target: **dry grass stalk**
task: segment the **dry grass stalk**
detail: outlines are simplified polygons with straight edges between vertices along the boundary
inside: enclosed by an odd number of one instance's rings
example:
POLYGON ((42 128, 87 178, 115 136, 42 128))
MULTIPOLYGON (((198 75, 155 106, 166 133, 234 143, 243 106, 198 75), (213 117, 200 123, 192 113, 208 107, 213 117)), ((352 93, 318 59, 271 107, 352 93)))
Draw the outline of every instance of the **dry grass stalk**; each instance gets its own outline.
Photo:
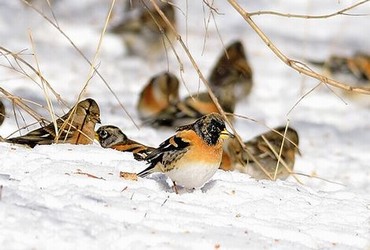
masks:
MULTIPOLYGON (((96 62, 98 58, 100 51, 101 46, 104 36, 107 27, 110 19, 115 2, 115 0, 112 0, 109 11, 105 20, 105 23, 102 31, 100 35, 98 45, 94 55, 94 57, 91 63, 90 64, 90 71, 88 72, 87 79, 81 91, 80 92, 78 97, 76 101, 76 104, 80 101, 88 86, 93 76, 96 71, 96 62)), ((66 121, 62 124, 61 129, 61 131, 63 131, 69 123, 73 123, 74 122, 70 120, 75 113, 78 105, 75 105, 66 121)), ((58 141, 60 135, 58 133, 55 139, 58 141)), ((72 129, 72 126, 69 126, 69 130, 72 129)))
POLYGON ((248 13, 251 18, 251 16, 260 15, 273 15, 291 18, 295 18, 314 19, 323 19, 332 17, 340 15, 353 16, 360 16, 357 14, 350 14, 346 13, 346 12, 366 3, 370 1, 370 0, 364 0, 357 3, 330 14, 322 15, 303 15, 286 13, 282 13, 274 11, 262 11, 250 12, 248 13))
POLYGON ((29 106, 25 103, 24 99, 23 99, 20 97, 13 95, 4 89, 5 88, 0 87, 0 91, 7 99, 11 101, 14 105, 19 107, 25 111, 36 120, 41 123, 45 123, 45 119, 37 113, 29 106))
POLYGON ((310 69, 302 63, 294 60, 290 59, 281 52, 268 37, 258 26, 255 22, 251 19, 250 14, 241 7, 236 0, 227 0, 230 4, 244 19, 251 27, 260 37, 263 41, 274 53, 278 58, 290 67, 299 72, 310 77, 318 79, 321 82, 344 90, 362 94, 370 95, 370 87, 355 87, 335 80, 324 76, 310 69))
MULTIPOLYGON (((25 0, 22 0, 25 4, 31 8, 47 21, 50 24, 66 39, 85 61, 90 65, 94 72, 94 74, 96 73, 114 97, 118 103, 120 107, 121 107, 132 122, 138 129, 139 127, 133 119, 118 97, 112 89, 108 83, 98 70, 97 68, 86 56, 75 44, 69 36, 63 31, 59 25, 51 8, 50 9, 50 10, 55 21, 53 21, 48 17, 41 11, 25 0)), ((110 17, 111 13, 112 5, 115 0, 113 0, 108 16, 109 17, 110 17)), ((105 34, 106 27, 105 25, 104 32, 105 34)), ((107 18, 106 23, 110 20, 107 18)))
MULTIPOLYGON (((41 80, 42 87, 44 94, 45 99, 47 103, 49 113, 51 117, 53 124, 54 124, 55 132, 56 135, 59 135, 58 128, 56 121, 57 119, 55 115, 55 112, 53 107, 52 102, 50 98, 46 84, 47 83, 43 80, 45 79, 44 77, 40 77, 40 82, 41 80)), ((33 53, 35 60, 36 65, 37 67, 37 71, 38 71, 40 76, 42 76, 42 74, 35 49, 35 45, 33 39, 31 31, 30 31, 29 35, 32 46, 33 53)))
POLYGON ((68 106, 66 104, 61 97, 60 94, 55 91, 47 80, 47 79, 44 78, 42 74, 29 63, 24 59, 21 57, 21 53, 17 53, 10 50, 1 46, 0 47, 0 54, 5 57, 9 64, 9 69, 11 69, 22 75, 23 75, 39 85, 33 77, 27 73, 25 69, 21 66, 24 65, 38 76, 44 83, 47 87, 53 94, 59 102, 61 102, 64 106, 68 106), (9 55, 15 62, 18 67, 18 68, 14 65, 8 57, 9 55))

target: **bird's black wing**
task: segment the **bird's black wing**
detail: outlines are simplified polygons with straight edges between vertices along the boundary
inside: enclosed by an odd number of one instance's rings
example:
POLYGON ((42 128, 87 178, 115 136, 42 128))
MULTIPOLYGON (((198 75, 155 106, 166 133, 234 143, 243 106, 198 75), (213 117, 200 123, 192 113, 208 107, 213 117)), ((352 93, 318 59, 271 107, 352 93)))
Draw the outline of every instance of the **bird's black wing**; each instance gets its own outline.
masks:
POLYGON ((175 135, 160 144, 158 148, 154 149, 149 155, 144 158, 150 164, 149 167, 138 173, 138 177, 144 177, 152 173, 157 164, 162 164, 164 168, 169 166, 173 163, 187 151, 190 143, 185 141, 180 137, 175 135))

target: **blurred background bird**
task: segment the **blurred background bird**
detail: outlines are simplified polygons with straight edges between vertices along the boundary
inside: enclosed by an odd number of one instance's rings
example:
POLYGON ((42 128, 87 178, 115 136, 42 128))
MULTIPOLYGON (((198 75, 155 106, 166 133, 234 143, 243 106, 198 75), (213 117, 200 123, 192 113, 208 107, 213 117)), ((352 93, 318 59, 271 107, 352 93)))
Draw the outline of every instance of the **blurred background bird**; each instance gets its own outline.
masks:
POLYGON ((146 7, 144 6, 150 6, 150 0, 125 0, 124 9, 125 12, 129 12, 134 10, 137 9, 142 9, 146 7))
POLYGON ((5 106, 1 100, 0 101, 0 124, 1 126, 5 118, 6 113, 5 112, 5 106))
POLYGON ((57 130, 53 122, 45 126, 30 132, 25 135, 17 137, 6 139, 7 142, 19 144, 24 144, 34 148, 37 145, 46 145, 54 143, 86 144, 92 144, 95 136, 95 127, 96 123, 100 123, 100 110, 98 105, 94 100, 89 98, 80 102, 65 115, 56 120, 57 130))
POLYGON ((370 55, 364 53, 357 52, 353 56, 347 57, 334 55, 329 57, 326 61, 308 61, 317 66, 322 67, 324 73, 331 77, 338 78, 338 80, 359 85, 364 84, 362 85, 370 84, 370 55))
MULTIPOLYGON (((124 42, 130 55, 138 55, 145 58, 163 54, 164 50, 169 47, 169 43, 175 41, 175 34, 166 22, 162 18, 156 10, 151 2, 146 0, 132 0, 127 2, 125 9, 125 14, 123 19, 120 23, 113 27, 110 31, 115 34, 122 36, 124 42)), ((156 1, 156 3, 160 9, 175 28, 176 26, 175 8, 172 4, 162 1, 156 1)))
POLYGON ((176 103, 179 101, 179 82, 178 78, 174 75, 168 72, 163 72, 163 73, 153 76, 141 92, 139 98, 137 109, 140 117, 144 120, 155 117, 157 115, 163 110, 176 103))
MULTIPOLYGON (((200 92, 202 93, 197 93, 192 96, 188 96, 176 103, 171 105, 157 114, 154 119, 152 119, 148 122, 155 126, 178 126, 185 123, 193 122, 194 120, 212 112, 219 113, 219 111, 208 93, 209 92, 200 92)), ((234 112, 234 99, 230 100, 223 99, 218 102, 225 112, 232 113, 234 112)))
POLYGON ((110 125, 102 126, 96 131, 96 138, 100 144, 104 148, 111 148, 123 152, 132 152, 135 159, 138 160, 144 160, 148 154, 149 154, 155 149, 152 147, 150 147, 130 139, 121 131, 118 127, 110 125))
POLYGON ((256 179, 268 179, 273 180, 280 179, 285 180, 293 171, 295 160, 295 155, 300 153, 298 146, 299 142, 299 137, 297 131, 288 127, 285 134, 285 127, 279 127, 258 136, 244 143, 249 153, 253 155, 256 161, 249 156, 247 152, 243 150, 237 139, 229 140, 225 146, 223 158, 220 168, 226 171, 235 170, 245 173, 256 179))
POLYGON ((243 44, 239 40, 233 42, 227 46, 225 50, 219 58, 211 71, 210 75, 208 79, 211 88, 219 100, 226 99, 235 99, 235 102, 240 100, 248 96, 251 91, 253 84, 253 77, 252 70, 248 62, 243 44))

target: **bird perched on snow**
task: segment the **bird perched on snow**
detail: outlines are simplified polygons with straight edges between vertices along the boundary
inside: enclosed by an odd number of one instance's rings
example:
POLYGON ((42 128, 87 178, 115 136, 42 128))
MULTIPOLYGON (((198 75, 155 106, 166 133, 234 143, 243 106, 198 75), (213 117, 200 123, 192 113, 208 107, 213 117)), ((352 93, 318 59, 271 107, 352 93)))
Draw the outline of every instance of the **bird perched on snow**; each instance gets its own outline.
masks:
POLYGON ((5 118, 6 113, 5 112, 5 107, 2 101, 0 99, 0 125, 2 124, 5 118))
POLYGON ((292 128, 288 128, 285 134, 285 127, 279 127, 258 136, 244 143, 247 149, 259 163, 256 162, 244 151, 239 143, 236 139, 230 140, 225 147, 223 158, 220 168, 226 171, 236 169, 257 179, 280 179, 285 180, 293 171, 296 153, 300 154, 298 147, 299 139, 297 131, 292 128), (283 148, 281 149, 282 144, 283 144, 283 148))
POLYGON ((132 152, 136 160, 141 160, 145 159, 147 155, 151 153, 155 148, 147 146, 135 141, 128 138, 118 127, 110 125, 106 126, 101 126, 96 132, 96 138, 100 144, 104 148, 111 148, 123 152, 132 152))
POLYGON ((174 75, 168 72, 164 72, 159 74, 152 77, 144 88, 140 93, 139 100, 137 105, 137 109, 140 116, 143 120, 154 117, 162 111, 179 101, 179 82, 178 78, 174 75))
MULTIPOLYGON (((111 29, 111 32, 116 34, 121 35, 127 47, 129 54, 139 55, 145 57, 146 57, 158 54, 168 47, 169 43, 175 41, 175 34, 166 22, 162 18, 149 1, 131 1, 130 6, 133 6, 132 11, 127 12, 123 20, 117 25, 111 29)), ((161 2, 156 3, 167 18, 174 27, 176 26, 175 10, 172 4, 161 2)))
POLYGON ((233 98, 235 102, 247 96, 251 91, 253 84, 253 79, 252 70, 248 62, 243 44, 239 41, 234 41, 236 42, 231 43, 222 54, 211 71, 210 75, 208 79, 210 87, 215 94, 218 98, 221 103, 223 99, 229 100, 233 98))
POLYGON ((95 136, 95 130, 94 130, 96 123, 100 123, 100 111, 98 105, 94 100, 89 98, 80 102, 65 115, 56 120, 57 128, 57 133, 53 122, 45 126, 30 132, 25 135, 8 139, 5 141, 12 143, 21 144, 25 144, 31 147, 35 147, 37 145, 46 145, 54 143, 86 144, 92 144, 95 136))
POLYGON ((145 159, 148 163, 149 167, 139 173, 138 176, 143 177, 155 172, 161 172, 168 176, 173 181, 176 192, 177 192, 176 186, 177 184, 189 189, 201 187, 214 175, 220 165, 222 154, 222 147, 224 140, 233 135, 226 130, 223 118, 219 114, 213 113, 200 118, 193 123, 178 128, 176 134, 160 144, 158 148, 152 151, 145 159))

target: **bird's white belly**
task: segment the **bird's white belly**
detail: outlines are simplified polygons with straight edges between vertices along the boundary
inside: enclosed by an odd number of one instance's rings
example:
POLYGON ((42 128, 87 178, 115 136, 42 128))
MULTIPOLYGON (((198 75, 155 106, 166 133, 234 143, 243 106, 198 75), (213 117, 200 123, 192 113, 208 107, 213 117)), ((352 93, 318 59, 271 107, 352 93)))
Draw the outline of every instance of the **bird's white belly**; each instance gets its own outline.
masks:
POLYGON ((186 166, 177 167, 165 173, 169 178, 177 184, 184 187, 189 189, 194 188, 202 187, 216 172, 219 167, 219 163, 214 163, 210 164, 198 162, 191 164, 187 163, 186 166))

